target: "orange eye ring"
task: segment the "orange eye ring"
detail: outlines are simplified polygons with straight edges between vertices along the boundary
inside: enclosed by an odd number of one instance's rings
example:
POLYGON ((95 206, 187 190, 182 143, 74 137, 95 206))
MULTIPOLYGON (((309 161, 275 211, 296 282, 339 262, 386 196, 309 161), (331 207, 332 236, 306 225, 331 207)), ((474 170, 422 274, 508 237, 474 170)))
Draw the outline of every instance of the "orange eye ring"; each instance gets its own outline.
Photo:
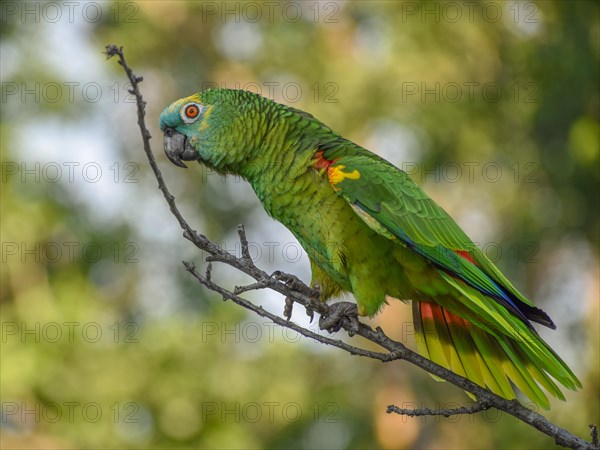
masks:
POLYGON ((190 124, 194 122, 199 118, 203 108, 203 106, 197 103, 189 103, 182 108, 180 114, 182 119, 186 124, 190 124))

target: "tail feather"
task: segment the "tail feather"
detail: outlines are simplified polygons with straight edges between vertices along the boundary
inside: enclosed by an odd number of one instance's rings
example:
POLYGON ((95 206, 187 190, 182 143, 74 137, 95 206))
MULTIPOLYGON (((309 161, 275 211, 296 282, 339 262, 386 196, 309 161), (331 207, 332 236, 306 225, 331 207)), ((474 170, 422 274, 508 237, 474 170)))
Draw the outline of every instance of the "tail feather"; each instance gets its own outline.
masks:
POLYGON ((497 337, 478 327, 471 324, 459 316, 432 302, 414 301, 413 312, 418 349, 420 353, 446 368, 478 384, 507 399, 515 399, 515 393, 510 381, 534 402, 546 409, 551 406, 540 385, 557 398, 564 400, 564 396, 556 384, 547 374, 543 362, 538 360, 538 355, 532 355, 521 347, 519 343, 507 336, 497 337))
POLYGON ((421 307, 420 323, 418 326, 422 330, 422 334, 425 338, 422 342, 424 345, 424 353, 428 354, 433 361, 442 361, 445 367, 462 376, 467 377, 466 370, 460 359, 456 348, 452 345, 448 345, 452 340, 446 322, 443 318, 440 308, 431 307, 431 303, 418 303, 421 307), (432 335, 436 338, 431 339, 432 335))
MULTIPOLYGON (((458 301, 452 298, 440 298, 439 304, 454 313, 458 314, 469 322, 475 324, 480 332, 489 334, 497 342, 510 342, 520 350, 525 361, 543 371, 568 388, 574 390, 581 388, 581 383, 566 364, 540 337, 533 328, 516 317, 498 303, 491 301, 483 294, 450 276, 442 275, 446 281, 465 297, 465 301, 458 301)), ((508 350, 504 349, 500 352, 505 354, 508 350)))
POLYGON ((502 363, 502 352, 498 352, 497 344, 492 336, 486 333, 482 333, 472 327, 468 327, 470 336, 474 344, 472 351, 480 354, 482 360, 485 364, 500 387, 500 391, 494 391, 488 383, 487 387, 492 391, 508 399, 515 399, 515 394, 502 363))
MULTIPOLYGON (((545 371, 541 370, 534 364, 528 363, 527 365, 527 369, 532 375, 539 384, 540 384, 549 392, 555 397, 559 399, 564 401, 565 399, 564 395, 560 389, 553 380, 549 377, 545 371)), ((518 354, 522 361, 527 361, 525 354, 517 348, 514 349, 518 354)))
MULTIPOLYGON (((482 387, 487 387, 494 392, 506 398, 515 398, 514 393, 504 371, 498 370, 499 366, 498 361, 494 357, 491 342, 486 336, 479 333, 472 335, 469 326, 465 320, 433 303, 427 302, 413 302, 413 313, 416 335, 416 341, 419 352, 433 361, 454 372, 469 379, 482 387), (439 333, 438 330, 443 330, 443 326, 453 330, 449 333, 439 333), (444 354, 452 354, 453 350, 456 355, 454 358, 447 358, 444 354), (458 351, 463 358, 458 357, 458 351)), ((442 381, 437 376, 433 378, 442 381)))

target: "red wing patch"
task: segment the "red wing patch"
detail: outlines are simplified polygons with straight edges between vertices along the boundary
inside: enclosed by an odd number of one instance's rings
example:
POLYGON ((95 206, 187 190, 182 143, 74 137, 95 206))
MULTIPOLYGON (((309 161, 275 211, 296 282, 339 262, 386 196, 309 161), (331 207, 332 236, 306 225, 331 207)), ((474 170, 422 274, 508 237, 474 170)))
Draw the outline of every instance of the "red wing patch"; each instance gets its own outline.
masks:
POLYGON ((475 265, 477 265, 470 252, 469 251, 461 250, 453 250, 455 253, 464 259, 475 265))

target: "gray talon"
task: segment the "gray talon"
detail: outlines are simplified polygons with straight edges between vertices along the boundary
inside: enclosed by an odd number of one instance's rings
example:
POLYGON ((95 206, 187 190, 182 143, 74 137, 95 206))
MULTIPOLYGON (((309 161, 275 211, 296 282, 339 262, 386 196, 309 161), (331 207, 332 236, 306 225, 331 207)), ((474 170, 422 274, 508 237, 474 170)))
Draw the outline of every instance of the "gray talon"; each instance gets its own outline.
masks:
POLYGON ((306 307, 306 312, 307 316, 310 318, 310 322, 311 324, 314 319, 314 310, 308 307, 306 307))
POLYGON ((292 315, 294 303, 293 299, 290 297, 286 297, 285 300, 284 312, 283 314, 287 321, 290 321, 292 315))

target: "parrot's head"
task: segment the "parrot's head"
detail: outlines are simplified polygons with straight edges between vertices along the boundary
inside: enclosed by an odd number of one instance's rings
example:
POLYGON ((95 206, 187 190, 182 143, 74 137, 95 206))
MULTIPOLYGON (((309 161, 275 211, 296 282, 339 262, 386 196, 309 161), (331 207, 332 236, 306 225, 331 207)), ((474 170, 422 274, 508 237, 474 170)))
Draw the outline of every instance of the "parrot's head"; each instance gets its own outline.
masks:
POLYGON ((200 126, 202 122, 202 117, 206 112, 206 106, 202 103, 199 95, 195 95, 174 102, 163 111, 160 117, 160 126, 161 130, 164 134, 164 151, 171 162, 180 167, 186 168, 187 166, 181 161, 189 161, 201 159, 198 149, 201 135, 200 126), (196 140, 196 145, 192 144, 196 140))
POLYGON ((186 167, 183 161, 191 161, 198 160, 202 163, 223 172, 236 172, 235 168, 246 160, 261 131, 257 130, 256 123, 257 116, 268 109, 263 104, 273 103, 268 99, 249 92, 224 89, 211 89, 173 102, 160 115, 160 127, 164 135, 164 151, 171 162, 180 167, 186 167))

